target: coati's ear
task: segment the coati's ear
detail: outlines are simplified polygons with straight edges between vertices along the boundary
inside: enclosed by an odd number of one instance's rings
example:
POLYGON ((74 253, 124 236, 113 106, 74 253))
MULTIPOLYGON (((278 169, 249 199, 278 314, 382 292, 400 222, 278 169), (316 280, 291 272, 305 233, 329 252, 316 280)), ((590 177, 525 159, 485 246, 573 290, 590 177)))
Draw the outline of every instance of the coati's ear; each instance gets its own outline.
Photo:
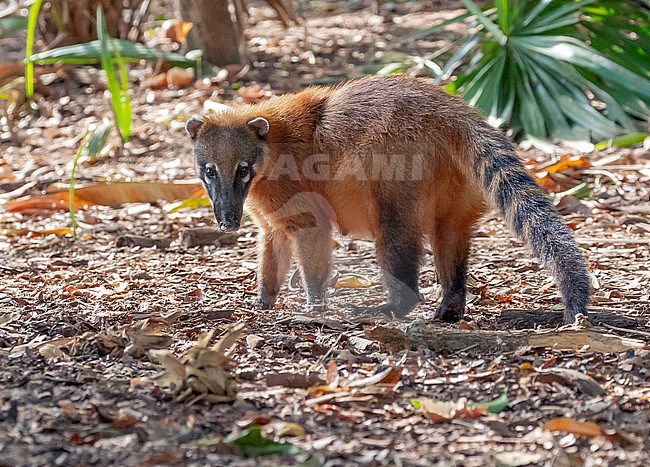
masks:
POLYGON ((192 140, 196 139, 199 129, 203 126, 204 122, 202 119, 196 118, 190 118, 186 123, 185 129, 187 133, 188 133, 192 140))
POLYGON ((269 123, 264 117, 259 117, 251 120, 247 123, 248 127, 252 129, 259 137, 264 137, 268 133, 269 129, 269 123))

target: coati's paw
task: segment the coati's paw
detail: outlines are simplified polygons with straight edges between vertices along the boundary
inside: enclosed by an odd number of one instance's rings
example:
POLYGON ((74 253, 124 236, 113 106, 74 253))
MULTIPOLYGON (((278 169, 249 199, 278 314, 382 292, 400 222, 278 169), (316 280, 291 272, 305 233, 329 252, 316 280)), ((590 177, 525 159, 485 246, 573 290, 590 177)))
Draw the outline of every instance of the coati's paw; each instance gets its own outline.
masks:
POLYGON ((454 323, 460 321, 463 317, 465 312, 466 298, 464 293, 448 293, 443 295, 442 301, 436 312, 430 317, 433 319, 448 323, 454 323))
POLYGON ((274 308, 276 301, 276 297, 271 297, 259 296, 257 304, 259 309, 265 310, 272 309, 274 308))
POLYGON ((437 311, 433 314, 432 319, 437 320, 448 323, 453 323, 457 322, 461 320, 463 316, 462 312, 456 309, 454 309, 439 307, 437 311))
POLYGON ((454 323, 459 321, 463 318, 465 310, 465 300, 452 300, 454 301, 447 302, 443 301, 443 302, 439 307, 432 317, 433 319, 448 323, 454 323))

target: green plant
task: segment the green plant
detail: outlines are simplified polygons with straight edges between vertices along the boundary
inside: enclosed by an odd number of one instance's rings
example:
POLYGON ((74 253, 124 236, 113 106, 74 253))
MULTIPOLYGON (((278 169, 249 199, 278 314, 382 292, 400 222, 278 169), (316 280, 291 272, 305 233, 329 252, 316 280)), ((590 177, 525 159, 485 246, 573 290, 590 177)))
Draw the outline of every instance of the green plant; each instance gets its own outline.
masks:
POLYGON ((69 207, 71 226, 74 241, 77 237, 77 226, 75 204, 76 170, 82 155, 88 156, 89 160, 93 162, 102 149, 106 146, 107 141, 112 125, 106 118, 100 124, 89 128, 81 139, 79 147, 72 161, 68 194, 69 198, 69 207))
POLYGON ((34 64, 27 59, 33 54, 33 48, 35 40, 36 27, 39 13, 42 5, 42 0, 35 0, 31 6, 29 12, 27 26, 27 32, 25 54, 26 58, 25 67, 25 79, 26 95, 28 99, 32 99, 34 92, 34 64))
POLYGON ((104 118, 101 123, 92 128, 92 134, 88 142, 85 152, 88 157, 90 163, 96 162, 97 157, 107 145, 108 135, 109 137, 112 125, 108 119, 104 118))
POLYGON ((27 28, 28 21, 27 17, 22 16, 15 14, 0 18, 0 38, 9 33, 15 32, 16 31, 23 30, 27 28))
POLYGON ((116 125, 123 140, 128 141, 131 135, 132 112, 130 100, 128 93, 128 79, 125 65, 126 61, 153 60, 163 60, 179 66, 190 66, 196 64, 196 61, 186 59, 182 55, 170 53, 164 53, 136 42, 112 39, 107 31, 106 20, 101 6, 97 7, 96 28, 98 39, 87 43, 62 47, 35 54, 33 50, 37 22, 42 0, 36 0, 30 8, 27 24, 27 31, 25 69, 25 85, 26 95, 29 99, 33 98, 34 90, 34 64, 58 63, 77 64, 100 64, 106 75, 111 104, 115 117, 116 125))
POLYGON ((425 75, 437 78, 441 76, 442 70, 434 60, 445 52, 444 50, 425 56, 417 56, 394 52, 378 54, 378 61, 366 69, 366 71, 382 75, 390 75, 400 73, 406 73, 412 76, 425 75))
POLYGON ((642 132, 637 132, 628 134, 615 138, 600 142, 595 145, 595 149, 600 150, 605 149, 609 147, 628 147, 637 145, 643 143, 647 140, 650 142, 650 134, 642 132))
POLYGON ((114 114, 117 127, 123 140, 128 141, 131 135, 132 112, 130 100, 128 93, 128 79, 124 61, 119 51, 113 44, 113 40, 108 34, 106 30, 106 23, 101 6, 98 6, 97 13, 97 29, 98 39, 101 45, 101 64, 106 74, 107 81, 107 85, 111 98, 111 103, 114 114), (116 65, 118 70, 116 73, 116 65))
POLYGON ((13 88, 12 82, 8 84, 0 87, 0 100, 4 100, 9 99, 10 96, 9 93, 13 88))
POLYGON ((89 138, 88 137, 88 130, 82 138, 78 149, 72 161, 72 165, 70 178, 68 195, 69 199, 69 209, 72 233, 73 235, 73 240, 77 240, 77 226, 75 206, 75 196, 76 174, 76 169, 80 158, 84 151, 86 150, 89 138))
POLYGON ((492 8, 484 11, 472 0, 461 0, 469 12, 451 21, 468 21, 470 30, 456 51, 442 68, 441 80, 449 78, 450 72, 459 68, 458 76, 446 86, 450 92, 457 92, 487 115, 492 123, 499 125, 507 124, 515 132, 538 138, 588 139, 603 139, 627 132, 637 131, 637 118, 647 118, 650 99, 650 32, 648 11, 633 2, 615 2, 608 0, 539 0, 494 0, 492 8), (621 3, 625 4, 625 14, 619 8, 621 3))

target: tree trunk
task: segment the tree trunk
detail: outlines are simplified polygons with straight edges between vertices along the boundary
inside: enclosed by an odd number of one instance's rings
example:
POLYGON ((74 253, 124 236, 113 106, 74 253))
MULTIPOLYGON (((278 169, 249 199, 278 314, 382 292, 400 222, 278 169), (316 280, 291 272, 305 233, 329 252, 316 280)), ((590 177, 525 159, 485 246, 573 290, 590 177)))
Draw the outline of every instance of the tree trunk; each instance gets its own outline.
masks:
POLYGON ((242 18, 238 18, 233 7, 232 13, 230 7, 232 3, 228 0, 180 0, 181 13, 184 20, 192 22, 194 26, 188 36, 188 45, 193 49, 202 49, 204 60, 214 65, 220 66, 244 62, 244 40, 242 18))

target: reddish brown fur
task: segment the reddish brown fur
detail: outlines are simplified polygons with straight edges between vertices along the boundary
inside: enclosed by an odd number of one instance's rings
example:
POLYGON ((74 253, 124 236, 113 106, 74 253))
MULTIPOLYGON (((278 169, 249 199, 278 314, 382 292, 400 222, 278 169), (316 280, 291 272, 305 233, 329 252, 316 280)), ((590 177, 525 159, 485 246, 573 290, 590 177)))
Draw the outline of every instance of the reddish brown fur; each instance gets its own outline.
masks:
MULTIPOLYGON (((272 306, 289 267, 291 252, 295 255, 308 292, 308 303, 315 304, 324 300, 331 267, 331 231, 336 225, 342 233, 376 238, 378 258, 389 290, 388 310, 400 315, 409 311, 417 300, 417 272, 424 240, 431 243, 440 280, 444 290, 442 307, 437 316, 451 320, 459 319, 464 309, 466 262, 473 225, 486 208, 486 193, 498 201, 507 193, 509 207, 500 207, 510 222, 518 222, 525 209, 533 209, 531 215, 555 216, 544 203, 543 197, 525 172, 505 138, 487 124, 463 102, 422 81, 404 77, 371 77, 334 87, 309 89, 208 117, 194 139, 213 149, 209 158, 218 166, 230 167, 239 156, 239 139, 226 148, 209 138, 223 139, 229 129, 245 129, 250 121, 262 117, 269 122, 268 134, 263 135, 263 154, 247 194, 246 207, 260 229, 260 302, 263 307, 272 306), (400 180, 379 175, 376 155, 392 157, 405 163, 406 179, 400 180), (306 161, 318 154, 325 155, 330 166, 330 175, 318 180, 306 172, 306 161), (298 178, 277 171, 289 162, 297 168, 298 178), (410 171, 418 166, 422 177, 409 178, 410 171), (530 199, 540 202, 531 206, 530 199), (360 169, 366 177, 358 177, 360 169)), ((531 223, 519 227, 528 242, 536 228, 531 223)), ((245 142, 248 147, 257 136, 249 126, 245 142)), ((559 243, 537 252, 543 257, 548 248, 560 249, 559 243)), ((579 268, 580 258, 573 261, 579 268)))
MULTIPOLYGON (((296 193, 317 193, 323 196, 331 208, 332 219, 345 234, 377 237, 377 206, 368 202, 374 200, 373 189, 382 190, 389 199, 392 195, 391 189, 400 189, 394 195, 402 199, 404 185, 398 182, 360 181, 350 177, 325 183, 304 178, 299 181, 273 180, 268 178, 277 162, 278 156, 291 154, 298 168, 302 167, 305 159, 315 153, 332 153, 331 173, 335 173, 347 162, 348 148, 356 152, 358 148, 335 147, 331 139, 322 145, 322 130, 318 127, 320 114, 325 101, 339 88, 309 88, 299 93, 285 95, 253 105, 238 108, 208 117, 205 125, 230 126, 245 126, 248 121, 261 116, 269 121, 270 129, 266 138, 270 150, 248 194, 247 207, 258 222, 264 221, 275 230, 287 231, 302 224, 294 225, 285 218, 277 219, 277 211, 285 213, 284 206, 296 193)), ((433 236, 440 221, 436 218, 449 218, 452 213, 464 212, 460 225, 472 224, 468 220, 477 218, 484 210, 484 196, 479 186, 472 184, 458 167, 458 163, 468 159, 468 146, 453 125, 445 124, 430 129, 432 138, 406 147, 409 153, 422 155, 428 159, 430 170, 425 182, 413 185, 410 196, 418 207, 419 215, 411 218, 411 229, 427 237, 433 236), (435 154, 431 153, 431 139, 435 140, 435 154), (444 156, 444 160, 434 159, 437 154, 444 156), (435 173, 436 184, 430 184, 435 173)), ((369 137, 359 145, 368 152, 376 146, 382 154, 391 148, 382 141, 375 141, 369 137)), ((438 91, 436 97, 457 105, 455 98, 426 85, 427 94, 434 90, 438 91)), ((330 126, 342 125, 334 131, 345 131, 354 121, 330 123, 330 126)), ((372 167, 363 165, 368 173, 372 173, 372 167)))

